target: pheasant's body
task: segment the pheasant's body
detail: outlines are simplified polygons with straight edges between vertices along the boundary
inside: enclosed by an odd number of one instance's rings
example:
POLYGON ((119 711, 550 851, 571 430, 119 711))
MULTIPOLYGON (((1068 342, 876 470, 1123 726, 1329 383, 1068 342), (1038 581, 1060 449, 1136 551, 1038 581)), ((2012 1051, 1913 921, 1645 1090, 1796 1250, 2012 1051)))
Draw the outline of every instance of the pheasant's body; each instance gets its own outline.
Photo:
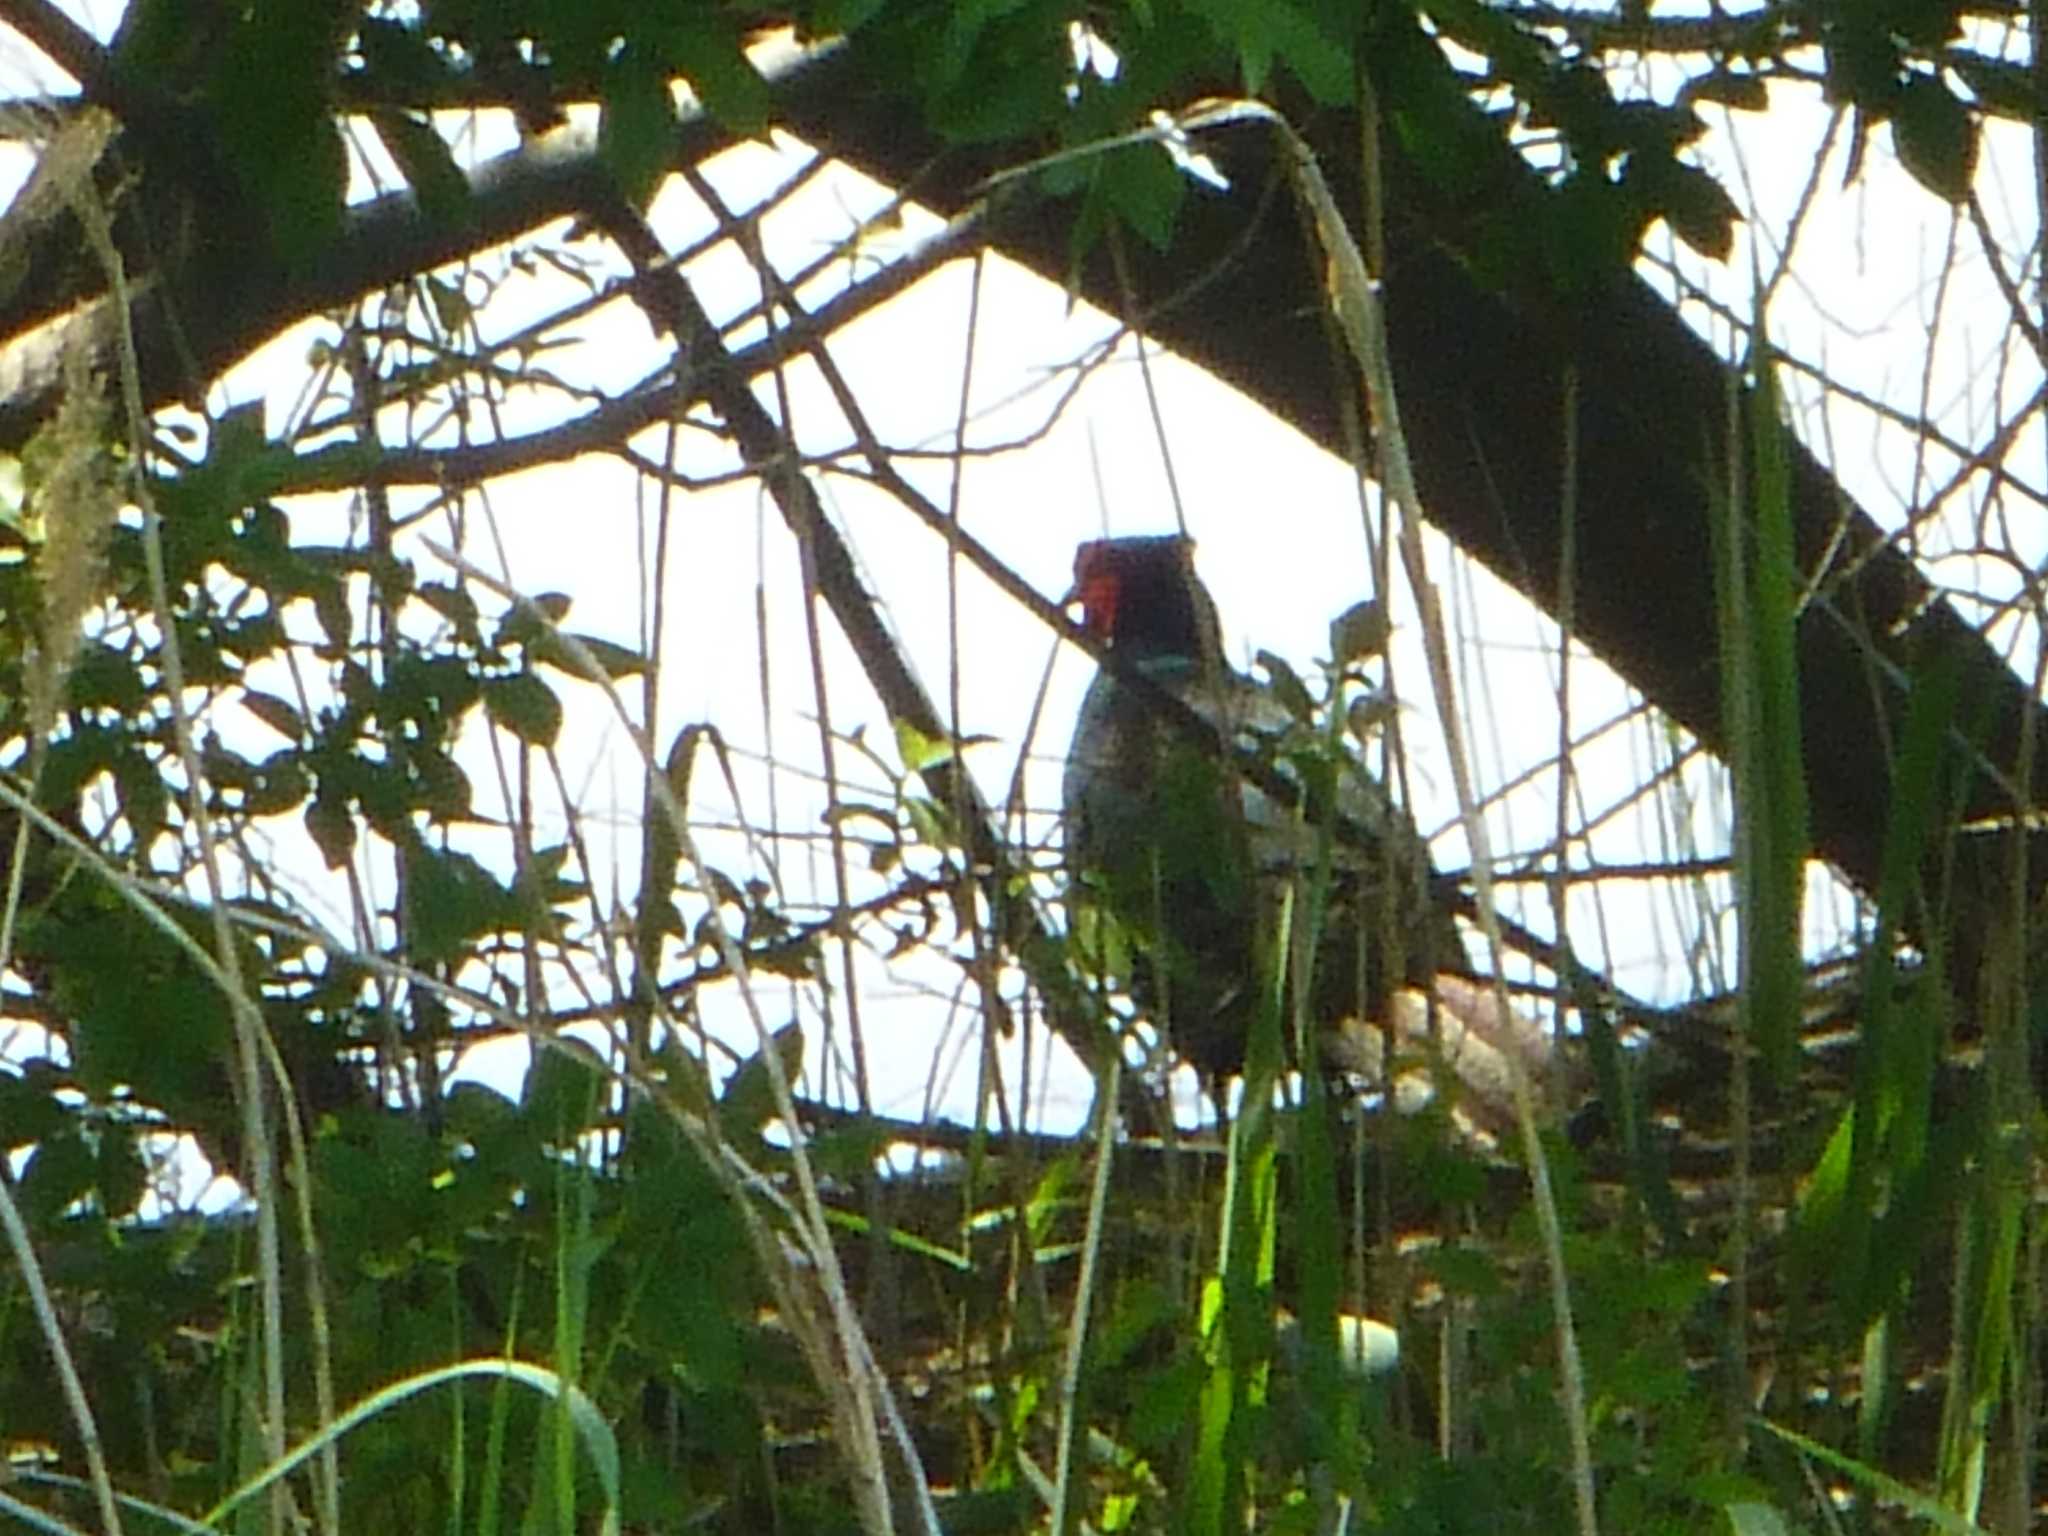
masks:
POLYGON ((1253 753, 1294 784, 1303 780, 1287 754, 1312 743, 1331 767, 1337 818, 1318 817, 1332 797, 1299 808, 1281 803, 1109 671, 1099 672, 1081 708, 1063 787, 1069 868, 1133 939, 1132 992, 1182 1057, 1215 1083, 1242 1069, 1247 1038, 1263 1000, 1275 995, 1287 894, 1304 906, 1321 845, 1330 855, 1327 917, 1312 965, 1311 1016, 1322 1026, 1378 1016, 1394 980, 1421 980, 1458 954, 1455 927, 1428 897, 1428 853, 1412 824, 1348 751, 1334 759, 1273 693, 1222 665, 1212 602, 1194 575, 1187 540, 1114 539, 1082 546, 1076 566, 1088 626, 1125 662, 1206 721, 1223 741, 1253 753), (1323 843, 1338 818, 1349 826, 1323 843))

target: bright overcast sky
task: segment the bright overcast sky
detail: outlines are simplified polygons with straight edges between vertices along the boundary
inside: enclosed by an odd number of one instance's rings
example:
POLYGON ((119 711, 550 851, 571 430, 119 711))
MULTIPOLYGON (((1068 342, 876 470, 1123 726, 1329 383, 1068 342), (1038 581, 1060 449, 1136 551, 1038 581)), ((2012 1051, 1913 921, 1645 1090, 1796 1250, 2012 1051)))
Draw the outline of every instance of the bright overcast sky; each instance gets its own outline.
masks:
MULTIPOLYGON (((1125 345, 1028 449, 964 461, 956 494, 964 526, 1049 597, 1064 592, 1078 540, 1175 527, 1174 487, 1237 658, 1266 647, 1310 669, 1332 616, 1370 590, 1359 493, 1348 469, 1192 368, 1125 345)), ((1769 317, 1776 342, 1845 383, 1981 444, 2037 381, 1970 232, 1898 170, 1880 129, 1856 185, 1844 189, 1838 144, 1769 317)), ((659 748, 685 723, 709 719, 749 758, 742 805, 750 826, 788 836, 773 845, 792 902, 831 890, 819 832, 818 743, 794 545, 757 486, 740 484, 675 500, 659 748)), ((993 738, 972 756, 984 787, 1000 802, 1024 747, 1030 708, 1055 648, 1043 628, 961 565, 958 636, 950 629, 944 545, 888 499, 831 476, 819 484, 929 692, 944 706, 957 656, 962 732, 993 738)), ((569 626, 639 645, 648 606, 640 562, 656 491, 617 460, 593 458, 494 484, 469 504, 469 557, 525 591, 570 593, 569 626)), ((1458 629, 1481 785, 1502 785, 1555 752, 1555 632, 1504 586, 1438 548, 1435 571, 1458 629)), ((944 449, 959 413, 975 268, 958 262, 835 338, 830 349, 885 443, 944 449)), ((1007 263, 992 259, 981 274, 966 440, 981 449, 1036 432, 1107 321, 1007 263)), ((863 968, 863 997, 880 1110, 920 1114, 937 1043, 972 1044, 971 1010, 952 1004, 953 970, 872 962, 863 968)), ((1772 113, 1715 125, 1701 152, 1755 217, 1771 265, 1828 123, 1813 92, 1777 92, 1772 113)), ((1789 375, 1802 433, 1878 520, 1892 527, 1955 467, 1873 416, 1789 375)), ((638 764, 599 700, 574 696, 562 750, 603 893, 630 898, 640 790, 638 764)), ((1627 887, 1574 909, 1574 943, 1636 993, 1669 999, 1692 985, 1682 894, 1627 887)), ((786 272, 832 246, 885 204, 883 189, 841 172, 821 177, 766 226, 768 249, 786 272)), ((555 374, 615 392, 658 366, 661 344, 622 300, 570 327, 580 342, 545 357, 555 374)), ((1606 861, 1721 851, 1725 809, 1699 771, 1687 780, 1702 803, 1677 833, 1648 811, 1623 816, 1594 843, 1606 861)), ((1027 765, 1028 837, 1049 838, 1059 762, 1089 665, 1062 651, 1027 765)), ((324 321, 294 330, 230 376, 215 405, 266 397, 273 431, 290 429, 310 341, 336 332, 324 321)), ((1604 737, 1576 758, 1585 814, 1598 815, 1671 754, 1662 734, 1639 725, 1604 737)), ((1984 196, 2007 253, 2029 248, 2032 224, 2028 148, 2017 135, 1992 134, 1980 171, 1984 196)), ((1438 830, 1456 811, 1431 711, 1418 706, 1406 723, 1419 822, 1438 830)), ((832 721, 892 754, 887 723, 826 619, 832 721)), ((756 201, 807 158, 800 145, 784 139, 727 154, 711 176, 735 204, 756 201)), ((546 266, 509 279, 482 319, 499 336, 581 295, 546 266)), ((1547 775, 1495 810, 1495 850, 1528 849, 1549 840, 1556 789, 1547 775)), ((812 370, 790 371, 792 414, 807 449, 844 445, 847 431, 812 370)), ((689 269, 713 315, 735 314, 757 297, 754 276, 730 249, 689 269)), ((1572 683, 1575 735, 1627 711, 1630 696, 1595 664, 1579 659, 1572 683)), ((297 828, 281 829, 276 858, 345 933, 344 906, 297 828)), ((1749 314, 1748 238, 1727 269, 1676 256, 1687 277, 1749 314)), ((692 197, 674 181, 655 206, 655 226, 673 250, 708 227, 692 197)), ((50 66, 0 42, 0 90, 53 89, 50 66)), ((1086 1105, 1086 1087, 1072 1071, 1057 1077, 1041 1123, 1068 1128, 1086 1105)), ((1405 698, 1427 693, 1413 624, 1402 621, 1393 663, 1405 698)), ((943 506, 954 493, 952 465, 937 457, 904 467, 943 506)), ((971 1105, 974 1053, 953 1050, 958 1075, 937 1096, 951 1113, 971 1105)), ((770 983, 769 1021, 817 1020, 816 1003, 770 983)), ((480 738, 468 759, 482 806, 495 802, 496 769, 480 738)), ((721 453, 685 435, 681 463, 702 473, 727 467, 721 453)), ((532 430, 554 407, 509 401, 506 430, 532 430)), ((883 794, 879 775, 843 752, 840 767, 857 789, 883 794)), ((738 875, 748 870, 736 839, 712 837, 707 851, 738 875)), ((1985 579, 1983 563, 1946 563, 1934 575, 1961 587, 1985 579)), ((504 839, 479 832, 463 846, 508 868, 504 839)), ((1463 839, 1453 829, 1439 841, 1439 863, 1463 867, 1463 839)), ((498 153, 510 129, 484 122, 475 150, 498 153)), ((1691 315, 1725 352, 1729 333, 1695 306, 1691 315)), ((294 509, 338 532, 340 510, 294 509)), ((504 253, 485 253, 473 270, 504 275, 504 253)), ((1538 886, 1521 916, 1546 929, 1538 886)), ((719 794, 699 806, 713 823, 730 815, 719 794)), ((2042 557, 2037 514, 2021 555, 2042 557)), ((935 227, 913 216, 898 244, 935 227)), ((1818 772, 1832 744, 1807 743, 1818 772)), ((1675 259, 1660 229, 1652 254, 1675 259)))

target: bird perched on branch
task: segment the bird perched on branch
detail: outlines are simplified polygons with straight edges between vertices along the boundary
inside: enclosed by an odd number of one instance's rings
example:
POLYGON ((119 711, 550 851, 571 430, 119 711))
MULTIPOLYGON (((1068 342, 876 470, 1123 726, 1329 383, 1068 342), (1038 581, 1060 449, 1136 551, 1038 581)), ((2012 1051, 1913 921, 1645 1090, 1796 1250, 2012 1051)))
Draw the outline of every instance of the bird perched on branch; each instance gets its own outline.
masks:
POLYGON ((1261 685, 1224 664, 1214 603, 1193 570, 1193 541, 1168 535, 1083 543, 1076 556, 1076 590, 1085 629, 1109 650, 1080 710, 1063 784, 1066 851, 1084 923, 1105 971, 1123 973, 1138 1004, 1213 1091, 1244 1068, 1247 1039, 1263 1000, 1291 996, 1278 977, 1306 978, 1310 1018, 1323 1028, 1381 1018, 1389 991, 1464 959, 1455 924, 1431 898, 1429 853, 1413 824, 1340 737, 1318 724, 1308 689, 1276 662, 1275 683, 1261 685), (1322 849, 1329 859, 1320 936, 1311 953, 1305 945, 1322 849))

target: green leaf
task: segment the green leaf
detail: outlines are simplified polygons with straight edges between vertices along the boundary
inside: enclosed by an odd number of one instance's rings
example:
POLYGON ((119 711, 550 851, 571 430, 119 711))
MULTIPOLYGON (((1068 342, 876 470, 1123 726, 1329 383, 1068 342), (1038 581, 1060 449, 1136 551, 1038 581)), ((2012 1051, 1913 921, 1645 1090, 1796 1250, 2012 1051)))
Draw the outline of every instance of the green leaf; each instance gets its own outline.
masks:
POLYGON ((1161 145, 1133 144, 1110 151, 1102 158, 1096 187, 1108 206, 1157 250, 1164 252, 1171 246, 1176 218, 1185 198, 1188 179, 1161 145))
POLYGON ((441 748, 429 748, 408 754, 407 762, 410 772, 404 803, 411 809, 424 812, 431 821, 444 824, 469 819, 473 806, 473 789, 467 776, 448 750, 441 748))
POLYGON ((694 93, 720 124, 736 135, 755 136, 767 131, 772 103, 768 86, 746 55, 742 39, 734 26, 685 11, 686 19, 668 30, 673 62, 688 79, 694 93))
POLYGON ((338 870, 348 863, 353 854, 357 835, 356 823, 345 796, 323 785, 305 809, 304 822, 308 834, 319 849, 329 869, 338 870))
POLYGON ((907 796, 904 802, 905 811, 917 840, 931 847, 954 848, 960 845, 951 811, 925 796, 907 796))
POLYGON ((675 110, 665 70, 641 49, 628 44, 608 66, 599 131, 599 154, 624 196, 637 208, 646 209, 669 169, 675 153, 675 110))
POLYGON ((1984 1528, 1965 1516, 1879 1468, 1870 1466, 1774 1421, 1758 1416, 1749 1421, 1798 1451, 1874 1494, 1878 1500, 1901 1507, 1905 1513, 1953 1536, 1984 1536, 1984 1528))
POLYGON ((909 720, 899 717, 892 721, 899 757, 908 773, 919 773, 946 760, 951 754, 950 743, 942 737, 929 737, 909 720))
POLYGON ((271 3, 242 8, 218 51, 208 89, 223 146, 278 258, 290 269, 305 270, 340 232, 347 177, 347 158, 331 103, 343 33, 333 26, 326 6, 271 3))
POLYGON ((70 704, 81 710, 104 708, 126 716, 139 715, 149 707, 150 694, 143 684, 134 661, 130 656, 108 644, 87 642, 67 678, 70 704))
POLYGON ((482 635, 479 610, 473 595, 463 586, 423 581, 414 591, 414 595, 447 622, 458 642, 467 649, 479 651, 487 649, 482 635))
MULTIPOLYGON (((1402 21, 1383 18, 1374 48, 1364 56, 1384 85, 1388 121, 1403 149, 1436 187, 1466 195, 1474 183, 1490 183, 1498 176, 1500 146, 1494 129, 1472 103, 1463 82, 1435 38, 1424 34, 1412 17, 1402 21)), ((1490 15, 1488 7, 1474 8, 1490 15)))
POLYGON ((102 771, 108 771, 123 739, 121 735, 107 728, 86 723, 51 744, 45 763, 42 788, 52 806, 74 808, 86 784, 102 771))
POLYGON ((935 129, 954 142, 976 144, 1028 138, 1060 120, 1066 105, 1062 93, 1069 82, 1070 64, 1055 55, 1019 58, 1016 67, 971 83, 933 103, 932 114, 935 129))
POLYGON ((288 747, 280 750, 259 764, 253 781, 248 790, 244 808, 250 816, 281 815, 299 806, 311 793, 312 779, 300 750, 288 747))
POLYGON ((1724 1506, 1732 1536, 1789 1536, 1790 1529, 1783 1515, 1773 1506, 1751 1502, 1736 1502, 1724 1506))
MULTIPOLYGON (((608 679, 615 680, 642 672, 646 669, 646 659, 639 651, 593 636, 577 634, 569 637, 582 646, 608 679)), ((531 643, 534 661, 553 666, 578 678, 586 677, 585 668, 554 633, 546 633, 531 643)))
POLYGON ((1425 1256, 1423 1266, 1450 1294, 1472 1298, 1497 1297, 1505 1292, 1505 1284, 1496 1260, 1480 1247, 1448 1243, 1425 1256))
POLYGON ((30 1059, 17 1069, 0 1068, 0 1137, 0 1151, 9 1151, 41 1141, 59 1133, 71 1118, 62 1098, 63 1079, 46 1060, 30 1059))
POLYGON ((1880 9, 1886 22, 1907 45, 1921 50, 1938 51, 1965 37, 1962 9, 1951 0, 1888 0, 1880 9))
POLYGON ((937 60, 940 66, 942 81, 949 85, 971 75, 970 69, 990 23, 1014 6, 1011 0, 959 0, 946 8, 945 26, 937 35, 938 49, 937 60))
POLYGON ((409 902, 415 963, 422 964, 456 959, 470 941, 518 926, 524 913, 513 892, 471 856, 457 851, 415 844, 409 855, 409 902))
POLYGON ((1201 1357, 1190 1351, 1174 1357, 1165 1366, 1135 1374, 1135 1393, 1128 1431, 1134 1443, 1161 1452, 1167 1451, 1183 1438, 1201 1406, 1206 1375, 1201 1357))
POLYGON ((154 487, 164 512, 163 533, 167 574, 175 584, 189 580, 209 561, 227 558, 234 545, 234 517, 239 510, 264 496, 275 479, 278 465, 290 462, 290 451, 271 446, 264 432, 264 405, 258 400, 227 408, 209 424, 205 459, 177 477, 159 480, 154 487))
POLYGON ((110 764, 122 817, 128 822, 138 851, 147 850, 167 824, 170 800, 169 789, 157 767, 139 750, 127 749, 119 752, 110 764))
POLYGON ((810 32, 816 36, 850 35, 882 11, 888 0, 821 0, 812 6, 810 32))
POLYGON ((1269 651, 1261 650, 1255 655, 1255 664, 1268 674, 1270 691, 1295 720, 1305 724, 1312 722, 1315 711, 1314 699, 1294 669, 1282 658, 1269 651))
POLYGON ((1350 48, 1323 30, 1308 12, 1288 0, 1268 0, 1263 4, 1241 8, 1261 15, 1275 53, 1307 90, 1319 107, 1334 107, 1350 102, 1355 88, 1353 55, 1350 48))
POLYGON ((40 1225, 54 1220, 93 1189, 97 1173, 96 1158, 81 1128, 73 1128, 42 1142, 31 1155, 20 1177, 17 1199, 32 1225, 40 1225))
POLYGON ((1768 106, 1768 90, 1764 81, 1757 75, 1719 71, 1692 79, 1681 91, 1679 100, 1689 102, 1713 101, 1732 110, 1747 111, 1765 111, 1768 106))
POLYGON ((94 1179, 99 1195, 100 1213, 111 1220, 126 1217, 136 1210, 148 1186, 148 1170, 132 1127, 122 1123, 103 1123, 98 1126, 94 1179))
POLYGON ((350 605, 347 586, 338 574, 320 567, 318 562, 309 559, 309 578, 304 595, 310 600, 330 652, 337 657, 345 653, 353 635, 353 611, 350 605))
POLYGON ((357 24, 356 48, 363 61, 363 71, 381 90, 382 99, 412 99, 429 94, 454 74, 447 59, 430 44, 420 29, 384 18, 364 17, 357 24))
MULTIPOLYGON (((1711 260, 1725 261, 1732 250, 1734 227, 1739 218, 1739 209, 1718 180, 1699 168, 1668 157, 1638 157, 1654 163, 1654 171, 1642 179, 1651 206, 1694 251, 1711 260)), ((1639 162, 1631 161, 1632 172, 1639 162)))
POLYGON ((499 623, 497 638, 500 645, 530 645, 550 634, 564 620, 572 605, 572 599, 566 594, 558 592, 546 592, 533 596, 504 614, 499 623))
POLYGON ((1979 132, 1968 108, 1935 76, 1911 73, 1898 91, 1891 111, 1894 140, 1901 163, 1927 189, 1952 204, 1967 202, 1974 176, 1979 132))
POLYGON ((1958 75, 1985 109, 1998 115, 2030 121, 2043 113, 2043 97, 2035 82, 2031 67, 2026 61, 1992 59, 1967 50, 1955 50, 1946 54, 1945 61, 1958 75))
MULTIPOLYGON (((743 1062, 727 1083, 719 1101, 719 1122, 726 1136, 750 1138, 778 1114, 770 1068, 764 1052, 758 1052, 743 1062)), ((771 1034, 768 1049, 773 1051, 787 1082, 794 1084, 802 1070, 803 1038, 800 1026, 792 1022, 771 1034)))
MULTIPOLYGON (((98 1096, 125 1084, 139 1101, 161 1107, 175 1124, 196 1128, 232 1123, 233 1113, 223 1063, 231 1036, 227 1007, 214 981, 196 966, 183 947, 105 890, 74 889, 38 915, 23 938, 23 952, 53 976, 53 995, 70 1024, 79 1087, 98 1096)), ((179 903, 167 912, 189 936, 205 929, 196 910, 179 903)))
POLYGON ((1385 653, 1391 634, 1391 624, 1383 604, 1376 599, 1365 599, 1355 604, 1330 622, 1329 639, 1333 665, 1343 668, 1385 653))
POLYGON ((570 1139, 593 1123, 608 1091, 610 1076, 602 1060, 587 1044, 572 1037, 562 1039, 558 1044, 534 1051, 522 1094, 521 1114, 539 1135, 552 1143, 570 1139))
POLYGON ((795 979, 810 979, 818 976, 822 950, 819 939, 813 935, 801 935, 774 941, 749 950, 747 963, 754 971, 795 979))
POLYGON ((815 1135, 809 1143, 809 1156, 818 1173, 855 1185, 871 1175, 881 1157, 887 1152, 891 1139, 889 1130, 878 1122, 856 1120, 841 1127, 815 1135))
POLYGON ((486 679, 483 685, 483 702, 490 719, 530 745, 545 748, 553 746, 558 739, 563 721, 563 707, 553 690, 535 673, 522 672, 502 677, 486 679))
POLYGON ((1395 698, 1379 690, 1368 690, 1353 697, 1345 709, 1345 727, 1361 749, 1369 747, 1394 719, 1398 712, 1395 698))
MULTIPOLYGON (((702 1117, 708 1116, 713 1102, 710 1075, 704 1063, 696 1056, 686 1051, 673 1033, 665 1033, 657 1044, 654 1056, 660 1067, 658 1078, 669 1100, 691 1114, 702 1117)), ((638 1115, 643 1112, 644 1100, 631 1113, 638 1115)), ((634 1155, 629 1145, 629 1158, 634 1155)))
POLYGON ((1046 136, 1070 124, 1073 109, 1067 93, 1076 73, 1066 14, 1041 0, 961 0, 960 4, 929 8, 901 5, 888 7, 871 33, 877 56, 894 51, 904 76, 924 98, 928 119, 936 131, 955 141, 982 142, 1046 136))
POLYGON ((1275 58, 1286 65, 1321 107, 1342 104, 1353 92, 1353 59, 1350 50, 1327 32, 1293 0, 1261 0, 1253 5, 1240 0, 1195 0, 1190 7, 1206 20, 1220 43, 1236 56, 1246 94, 1259 95, 1265 91, 1267 75, 1275 58))

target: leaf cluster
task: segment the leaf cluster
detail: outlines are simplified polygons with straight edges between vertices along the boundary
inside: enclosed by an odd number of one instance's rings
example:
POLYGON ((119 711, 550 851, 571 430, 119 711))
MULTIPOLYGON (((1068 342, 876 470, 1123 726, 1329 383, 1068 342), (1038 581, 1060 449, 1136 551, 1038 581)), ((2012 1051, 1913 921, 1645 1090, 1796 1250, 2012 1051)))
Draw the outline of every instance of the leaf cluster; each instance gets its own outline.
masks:
MULTIPOLYGON (((649 1526, 843 1528, 842 1468, 817 1450, 849 1434, 800 1305, 719 1169, 743 1160, 764 1209, 821 1174, 855 1289, 903 1327, 883 1340, 892 1376, 933 1384, 915 1427, 969 1518, 1016 1530, 1040 1518, 1039 1468, 1068 1454, 1101 1528, 1178 1529, 1253 1510, 1280 1529, 1328 1528, 1335 1474, 1370 1529, 1557 1529, 1569 1509, 1552 1340, 1513 1181, 1434 1112, 1387 1132, 1376 1161, 1338 1167, 1343 1121, 1315 1098, 1247 1131, 1221 1188, 1140 1166, 1111 1218, 1087 1203, 1080 1154, 990 1156, 986 1128, 934 1178, 879 1191, 872 1170, 897 1126, 821 1122, 806 1166, 773 1134, 797 1037, 777 1034, 735 1063, 688 1029, 696 1002, 735 968, 808 979, 842 920, 894 920, 901 950, 944 944, 975 975, 985 868, 958 804, 928 791, 956 744, 907 730, 885 796, 843 799, 829 822, 890 886, 868 910, 826 922, 789 912, 762 870, 697 863, 649 806, 645 889, 624 918, 603 911, 581 847, 485 822, 460 744, 481 727, 534 773, 569 727, 570 677, 637 675, 631 649, 565 630, 564 601, 512 602, 469 579, 429 579, 388 539, 323 544, 293 528, 300 492, 376 479, 379 446, 287 441, 252 406, 99 451, 104 478, 134 490, 107 538, 97 603, 53 721, 0 716, 0 752, 46 817, 20 845, 9 1008, 39 1028, 37 1049, 0 1070, 0 1151, 93 1395, 118 1482, 205 1510, 252 1472, 256 1246, 247 1209, 198 1217, 179 1188, 185 1136, 218 1169, 249 1175, 229 1003, 203 956, 216 946, 177 715, 193 718, 214 848, 239 852, 231 950, 274 1052, 271 1114, 291 1103, 304 1147, 285 1188, 315 1214, 286 1257, 324 1274, 330 1335, 294 1328, 292 1366, 324 1353, 345 1401, 455 1355, 545 1357, 596 1401, 625 1446, 625 1518, 649 1526), (1419 1363, 1337 1401, 1336 1265, 1367 1266, 1386 1265, 1371 1292, 1472 1375, 1445 1391, 1419 1363), (282 828, 338 869, 397 871, 347 943, 321 931, 255 851, 282 828), (534 970, 559 955, 611 961, 624 1045, 603 1057, 565 1030, 602 1010, 559 1005, 534 970), (446 1080, 462 1049, 524 1024, 546 1046, 511 1092, 446 1080), (1440 1241, 1400 1255, 1394 1222, 1338 1253, 1335 1212, 1383 1199, 1440 1241), (1276 1306, 1301 1302, 1306 1363, 1286 1363, 1276 1306), (1092 1312, 1077 1274, 1089 1253, 1107 1256, 1092 1312), (154 556, 139 501, 162 517, 154 556)), ((322 272, 346 232, 343 127, 359 113, 441 230, 474 228, 485 204, 433 117, 439 109, 506 104, 538 136, 575 100, 601 102, 600 166, 630 204, 652 198, 684 124, 677 79, 733 132, 764 131, 773 96, 748 43, 771 22, 859 40, 885 94, 959 151, 992 148, 1071 215, 1077 256, 1130 232, 1168 249, 1197 190, 1153 120, 1203 94, 1267 94, 1310 117, 1373 99, 1391 134, 1476 230, 1462 254, 1480 273, 1621 271, 1657 218, 1709 256, 1730 248, 1733 204, 1690 158, 1709 102, 1754 109, 1802 39, 1819 42, 1827 90, 1894 135, 1913 173, 1944 198, 1967 193, 1981 113, 2033 111, 2032 81, 1960 48, 1960 13, 1939 3, 1769 8, 1730 21, 1670 103, 1620 96, 1578 26, 1533 7, 1147 0, 1092 6, 844 0, 778 8, 450 0, 393 11, 139 0, 91 88, 123 118, 122 148, 96 171, 135 281, 232 308, 322 272), (1490 204, 1507 153, 1540 161, 1542 193, 1490 204), (1113 68, 1075 49, 1076 20, 1115 54, 1113 68)), ((1958 1318, 1933 1481, 1961 1506, 1990 1422, 2028 1383, 2021 1289, 2031 1139, 2023 919, 2006 953, 1997 1081, 1955 1074, 1939 952, 1918 987, 1894 988, 1898 934, 1943 896, 1916 881, 1963 791, 1935 772, 1944 731, 1973 732, 1951 676, 1930 663, 1905 725, 1861 1056, 1849 1102, 1819 1092, 1784 1117, 1811 1182, 1775 1208, 1790 1237, 1758 1248, 1762 1305, 1786 1304, 1788 1379, 1837 1381, 1844 1349, 1862 1347, 1859 1404, 1794 1398, 1801 1429, 1903 1468, 1928 1352, 1900 1346, 1944 1305, 1958 1318)), ((1724 1509, 1804 1498, 1797 1465, 1750 1461, 1716 1407, 1721 1221, 1685 1218, 1650 1125, 1663 1110, 1608 1035, 1623 1164, 1596 1179, 1559 1146, 1599 1468, 1617 1529, 1694 1529, 1724 1509)), ((559 1421, 474 1385, 400 1407, 348 1442, 350 1519, 419 1527, 500 1524, 595 1501, 592 1468, 557 1454, 559 1421)), ((24 453, 27 500, 0 527, 0 699, 27 699, 48 575, 39 444, 24 453)), ((72 1446, 17 1268, 0 1292, 0 1416, 24 1442, 72 1446)), ((71 244, 69 269, 9 264, 9 329, 110 281, 71 244)), ((452 352, 383 379, 414 404, 469 370, 452 352)), ((1337 800, 1338 759, 1297 736, 1283 748, 1300 782, 1337 800)), ((445 338, 476 319, 464 290, 441 278, 423 296, 445 338)), ((1214 798, 1215 764, 1188 755, 1174 797, 1214 798)), ((664 777, 687 813, 689 734, 664 777)), ((1218 851, 1198 836, 1180 846, 1197 881, 1218 851)), ((1340 660, 1377 645, 1363 615, 1340 660)))

